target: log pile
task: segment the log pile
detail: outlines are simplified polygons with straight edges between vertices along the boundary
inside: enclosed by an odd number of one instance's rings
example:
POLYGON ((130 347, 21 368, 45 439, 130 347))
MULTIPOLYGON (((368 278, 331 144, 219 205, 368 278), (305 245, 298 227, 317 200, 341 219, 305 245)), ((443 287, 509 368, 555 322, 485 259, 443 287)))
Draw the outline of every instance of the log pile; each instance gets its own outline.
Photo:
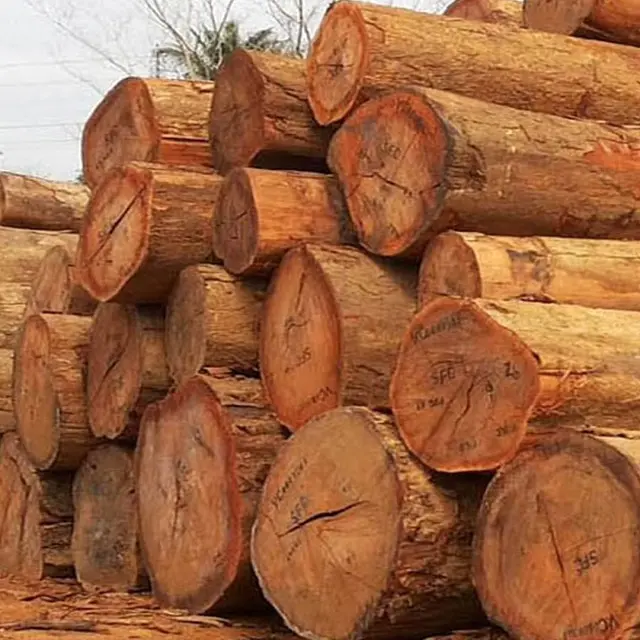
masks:
POLYGON ((298 636, 318 640, 461 638, 627 639, 640 614, 640 223, 638 83, 640 17, 631 2, 455 0, 443 16, 344 0, 326 11, 306 60, 241 49, 228 54, 213 83, 127 77, 106 94, 85 125, 82 150, 86 187, 0 173, 0 241, 7 249, 0 284, 0 576, 72 576, 85 591, 150 591, 158 607, 210 624, 212 615, 272 615, 298 636))

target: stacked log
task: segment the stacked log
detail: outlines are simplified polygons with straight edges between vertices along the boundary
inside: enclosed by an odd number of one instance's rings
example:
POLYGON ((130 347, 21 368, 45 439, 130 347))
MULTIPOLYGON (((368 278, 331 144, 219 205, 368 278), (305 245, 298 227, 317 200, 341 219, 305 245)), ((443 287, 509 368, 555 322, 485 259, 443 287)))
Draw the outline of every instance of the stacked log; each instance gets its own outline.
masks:
POLYGON ((476 20, 484 22, 502 24, 517 27, 523 26, 523 4, 517 0, 454 0, 445 10, 444 15, 469 20, 476 20))

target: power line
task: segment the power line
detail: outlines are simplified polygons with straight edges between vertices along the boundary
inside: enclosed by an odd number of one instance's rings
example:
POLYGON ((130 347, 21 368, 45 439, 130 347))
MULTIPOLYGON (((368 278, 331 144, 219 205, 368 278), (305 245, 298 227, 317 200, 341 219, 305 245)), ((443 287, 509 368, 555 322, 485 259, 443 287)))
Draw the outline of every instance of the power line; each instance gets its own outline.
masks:
MULTIPOLYGON (((82 64, 93 62, 108 62, 104 57, 94 57, 96 58, 73 59, 53 61, 52 60, 37 62, 21 62, 0 64, 0 69, 19 68, 25 67, 54 66, 82 64)), ((150 60, 150 56, 145 56, 143 57, 136 57, 129 59, 132 61, 150 60)))
POLYGON ((0 141, 0 153, 2 148, 7 146, 14 145, 20 145, 20 146, 32 144, 61 144, 78 143, 80 138, 60 138, 58 139, 40 139, 22 140, 18 140, 0 141))
POLYGON ((0 125, 0 130, 32 129, 51 128, 55 128, 69 126, 77 126, 81 127, 85 125, 80 122, 64 122, 62 123, 36 124, 16 125, 0 125))
MULTIPOLYGON (((85 84, 85 81, 78 79, 70 79, 68 80, 59 80, 36 82, 22 82, 0 83, 0 88, 8 88, 12 87, 19 88, 50 86, 66 86, 80 84, 85 84)), ((92 76, 91 80, 108 80, 113 82, 113 78, 102 77, 98 78, 92 76)))

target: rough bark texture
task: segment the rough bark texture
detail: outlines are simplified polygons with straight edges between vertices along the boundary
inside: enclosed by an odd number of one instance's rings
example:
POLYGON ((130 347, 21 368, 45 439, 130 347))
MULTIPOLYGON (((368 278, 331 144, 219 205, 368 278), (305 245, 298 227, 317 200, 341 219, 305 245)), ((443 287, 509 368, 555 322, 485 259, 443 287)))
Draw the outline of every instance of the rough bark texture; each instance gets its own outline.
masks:
POLYGON ((132 164, 112 170, 92 194, 78 248, 78 266, 80 282, 96 300, 141 303, 154 303, 166 300, 174 281, 181 269, 189 265, 209 261, 212 257, 212 221, 222 178, 208 170, 188 171, 141 163, 132 164))
POLYGON ((637 541, 640 530, 640 471, 636 463, 640 458, 640 440, 606 439, 606 443, 582 434, 563 433, 534 439, 525 446, 511 462, 497 472, 483 499, 474 540, 473 571, 474 581, 487 614, 516 638, 584 638, 588 640, 633 637, 628 633, 636 622, 639 608, 640 564, 637 541))
POLYGON ((75 475, 73 485, 74 523, 72 538, 72 552, 77 578, 84 588, 102 588, 117 591, 128 591, 145 584, 145 575, 139 551, 138 523, 133 462, 133 453, 115 444, 103 444, 89 452, 75 475))
POLYGON ((164 341, 164 310, 159 307, 139 307, 114 303, 101 303, 93 316, 87 360, 87 397, 89 425, 94 436, 112 439, 135 439, 140 419, 147 405, 163 397, 171 386, 166 361, 164 341))
POLYGON ((229 174, 222 186, 213 229, 213 248, 217 257, 223 261, 226 269, 235 274, 269 274, 279 263, 287 251, 302 242, 334 244, 355 244, 357 240, 336 178, 319 174, 294 171, 274 171, 255 169, 236 169, 229 174))
POLYGON ((640 135, 632 128, 617 128, 595 122, 522 111, 437 90, 418 88, 392 93, 361 106, 347 121, 331 141, 329 163, 341 182, 351 215, 363 245, 373 252, 385 255, 412 253, 436 233, 448 229, 520 236, 537 235, 597 238, 640 239, 639 191, 635 179, 639 158, 640 135))
POLYGON ((470 580, 472 527, 486 478, 465 476, 435 477, 409 456, 389 417, 362 408, 342 407, 313 418, 281 449, 265 483, 252 536, 252 561, 265 595, 293 631, 309 639, 396 638, 420 638, 484 620, 470 580))
POLYGON ((294 58, 270 53, 238 49, 228 56, 217 75, 210 112, 209 129, 214 167, 224 173, 235 167, 264 166, 271 168, 304 168, 311 170, 326 167, 324 160, 332 131, 321 127, 315 122, 307 101, 305 61, 294 58))
POLYGON ((4 226, 48 230, 66 230, 79 231, 90 192, 85 185, 69 182, 56 182, 35 177, 9 173, 0 173, 0 224, 4 226))
POLYGON ((437 236, 428 245, 421 263, 419 285, 419 304, 423 305, 438 296, 455 296, 501 300, 518 298, 531 301, 568 303, 597 308, 626 309, 640 311, 640 291, 638 287, 638 275, 640 271, 640 243, 629 241, 616 241, 543 237, 525 238, 454 232, 450 231, 437 236))
POLYGON ((211 160, 208 136, 208 117, 214 83, 158 79, 126 78, 114 86, 90 116, 84 128, 82 146, 83 172, 86 182, 94 189, 111 169, 135 161, 153 162, 167 165, 188 166, 210 166, 211 160))
POLYGON ((165 399, 148 407, 143 418, 136 453, 136 463, 142 550, 155 596, 161 605, 185 609, 196 613, 211 610, 252 610, 265 606, 251 570, 249 556, 249 534, 261 488, 277 449, 284 438, 281 428, 271 413, 265 408, 259 381, 239 378, 218 378, 197 375, 182 383, 165 399))
POLYGON ((292 430, 298 429, 313 416, 343 404, 355 404, 376 408, 389 406, 388 387, 401 338, 415 311, 415 270, 382 261, 353 248, 312 245, 303 245, 288 252, 272 280, 264 308, 260 337, 260 357, 261 375, 271 403, 282 423, 292 430))
POLYGON ((73 576, 73 564, 70 550, 73 510, 71 495, 71 474, 38 474, 26 456, 16 433, 5 433, 0 442, 0 540, 0 576, 18 576, 34 582, 46 576, 73 576))
POLYGON ((258 279, 241 279, 228 273, 224 268, 214 265, 194 265, 183 270, 176 283, 167 304, 165 333, 165 341, 168 369, 173 382, 179 383, 196 374, 204 367, 227 367, 240 372, 256 372, 258 368, 258 354, 259 328, 266 283, 258 279))
POLYGON ((469 20, 475 20, 483 22, 494 23, 516 27, 521 27, 523 24, 523 7, 522 2, 515 0, 454 0, 445 10, 444 15, 469 20))
POLYGON ((15 419, 13 409, 12 386, 13 362, 13 351, 9 349, 0 348, 0 434, 11 431, 15 429, 15 419))
POLYGON ((44 313, 31 316, 22 325, 17 342, 14 361, 13 399, 18 432, 26 452, 34 466, 41 470, 76 470, 95 441, 89 429, 86 406, 85 387, 86 365, 91 317, 44 313))

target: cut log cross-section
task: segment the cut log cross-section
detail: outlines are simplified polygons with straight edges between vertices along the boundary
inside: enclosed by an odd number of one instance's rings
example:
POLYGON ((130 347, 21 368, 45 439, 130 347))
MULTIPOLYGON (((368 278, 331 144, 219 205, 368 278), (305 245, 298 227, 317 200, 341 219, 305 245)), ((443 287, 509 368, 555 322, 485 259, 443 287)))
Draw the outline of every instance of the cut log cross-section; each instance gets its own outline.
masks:
POLYGON ((253 610, 265 605, 252 572, 249 555, 250 531, 261 489, 277 450, 284 439, 284 432, 273 416, 265 407, 259 380, 236 377, 219 378, 197 375, 182 383, 163 400, 148 407, 143 418, 136 453, 136 469, 142 551, 154 594, 161 606, 179 608, 198 613, 212 610, 253 610))
POLYGON ((397 92, 370 101, 355 111, 331 141, 328 162, 340 180, 361 243, 371 251, 383 255, 411 254, 436 233, 449 229, 518 236, 531 235, 623 239, 640 239, 640 194, 635 177, 640 166, 640 135, 633 128, 613 127, 600 123, 523 111, 442 91, 416 88, 397 92))
POLYGON ((282 423, 292 430, 298 429, 313 416, 343 404, 354 404, 377 408, 389 406, 388 387, 398 348, 404 331, 416 311, 415 270, 376 259, 355 248, 303 245, 288 252, 274 276, 265 302, 260 335, 260 357, 261 375, 271 403, 282 423))
POLYGON ((339 407, 311 420, 282 447, 265 483, 252 536, 252 560, 264 594, 292 630, 306 638, 344 640, 360 637, 393 638, 421 638, 457 627, 468 628, 484 619, 470 580, 472 527, 486 481, 483 477, 457 476, 436 478, 413 459, 403 445, 389 417, 361 408, 339 407))
POLYGON ((13 400, 18 432, 28 457, 38 470, 76 470, 95 441, 89 428, 86 406, 85 389, 86 365, 91 317, 44 313, 30 316, 21 327, 15 351, 13 400))
POLYGON ((305 62, 295 58, 271 53, 239 49, 229 55, 218 72, 210 112, 209 129, 214 167, 224 173, 235 167, 256 166, 284 169, 302 168, 312 170, 326 169, 325 156, 332 130, 321 127, 315 122, 307 101, 305 62))
POLYGON ((0 524, 0 575, 19 577, 35 582, 47 576, 56 577, 68 577, 73 575, 73 562, 70 549, 73 512, 71 489, 72 473, 38 474, 29 462, 16 433, 3 434, 0 444, 0 524))
POLYGON ((523 7, 522 2, 515 0, 455 0, 445 10, 444 15, 454 17, 470 20, 507 25, 514 27, 521 27, 523 24, 523 7))
POLYGON ((90 187, 94 189, 111 169, 136 161, 150 162, 180 166, 211 166, 211 159, 208 135, 208 118, 214 83, 201 81, 183 81, 160 79, 126 78, 112 88, 90 116, 83 131, 82 154, 84 177, 90 187))
POLYGON ((196 374, 204 367, 225 367, 244 373, 254 373, 258 371, 259 328, 266 283, 259 279, 244 279, 231 275, 222 267, 215 265, 194 265, 183 270, 176 283, 167 304, 165 332, 166 355, 170 376, 175 383, 179 383, 196 374))
POLYGON ((334 177, 311 173, 260 170, 256 169, 235 169, 227 177, 221 188, 217 212, 214 218, 213 247, 216 256, 223 261, 226 269, 235 274, 255 274, 268 275, 279 263, 287 251, 301 242, 335 244, 355 244, 357 240, 338 183, 334 177))
POLYGON ((9 349, 0 348, 0 435, 4 433, 15 429, 15 418, 13 408, 13 351, 9 349))
POLYGON ((162 398, 170 386, 164 346, 164 315, 161 308, 151 307, 138 307, 116 303, 101 303, 93 316, 87 360, 87 393, 88 415, 91 430, 96 437, 135 439, 140 419, 147 405, 162 398))
POLYGON ((77 578, 84 588, 99 588, 120 591, 128 591, 144 585, 146 576, 139 551, 138 521, 135 494, 135 483, 133 463, 133 453, 117 445, 109 443, 101 445, 89 452, 75 476, 73 486, 74 523, 71 546, 77 578))
POLYGON ((637 595, 640 585, 640 555, 638 549, 640 523, 640 441, 617 438, 598 439, 575 433, 560 433, 528 442, 512 461, 499 470, 487 489, 478 517, 473 550, 473 578, 488 617, 503 626, 513 638, 582 638, 589 640, 632 637, 629 632, 637 622, 640 605, 637 595))
POLYGON ((77 266, 81 283, 96 300, 139 303, 159 303, 165 301, 178 274, 186 266, 209 261, 212 257, 212 235, 213 217, 222 178, 207 170, 187 171, 140 163, 132 163, 125 167, 112 170, 92 194, 78 248, 77 266))

